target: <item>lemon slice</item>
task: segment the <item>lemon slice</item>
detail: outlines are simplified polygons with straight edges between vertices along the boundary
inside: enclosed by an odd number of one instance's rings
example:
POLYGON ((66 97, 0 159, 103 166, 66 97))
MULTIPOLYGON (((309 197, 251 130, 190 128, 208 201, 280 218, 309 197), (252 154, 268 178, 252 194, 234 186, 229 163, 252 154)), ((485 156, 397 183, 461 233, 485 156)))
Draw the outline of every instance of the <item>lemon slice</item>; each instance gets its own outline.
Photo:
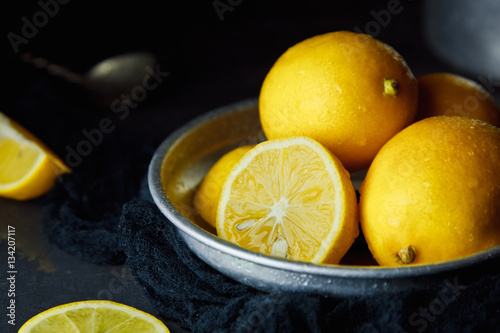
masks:
POLYGON ((291 138, 270 140, 257 145, 243 156, 231 171, 224 184, 218 206, 216 227, 219 236, 242 247, 265 254, 288 259, 318 263, 337 264, 350 247, 359 233, 359 225, 356 195, 348 173, 339 160, 315 140, 305 137, 289 137, 291 138))
POLYGON ((127 305, 109 301, 82 301, 62 305, 54 307, 35 316, 29 320, 20 328, 19 333, 51 333, 56 332, 73 333, 96 333, 100 332, 115 333, 125 333, 129 332, 138 333, 146 333, 169 332, 168 328, 158 319, 151 315, 127 305))
POLYGON ((70 171, 68 167, 47 147, 33 135, 21 126, 0 112, 0 196, 21 200, 25 200, 35 198, 44 194, 49 191, 58 175, 70 171))

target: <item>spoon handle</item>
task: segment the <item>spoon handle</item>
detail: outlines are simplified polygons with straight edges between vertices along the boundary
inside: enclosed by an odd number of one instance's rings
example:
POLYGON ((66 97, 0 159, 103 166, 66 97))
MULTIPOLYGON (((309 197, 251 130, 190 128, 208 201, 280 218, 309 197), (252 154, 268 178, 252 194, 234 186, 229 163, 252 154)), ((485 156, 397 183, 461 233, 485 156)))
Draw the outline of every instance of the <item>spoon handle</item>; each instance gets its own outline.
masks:
POLYGON ((72 83, 79 84, 83 84, 84 78, 83 76, 74 72, 63 66, 52 63, 47 59, 42 57, 36 57, 30 53, 23 53, 20 57, 22 61, 45 71, 49 74, 56 77, 60 78, 72 83))

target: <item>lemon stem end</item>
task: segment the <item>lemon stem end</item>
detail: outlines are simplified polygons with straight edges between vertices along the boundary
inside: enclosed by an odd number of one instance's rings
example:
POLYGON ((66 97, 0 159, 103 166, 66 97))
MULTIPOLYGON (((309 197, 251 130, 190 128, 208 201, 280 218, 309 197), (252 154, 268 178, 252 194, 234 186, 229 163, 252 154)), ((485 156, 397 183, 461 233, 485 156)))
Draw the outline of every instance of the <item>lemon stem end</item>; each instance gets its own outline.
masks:
POLYGON ((396 79, 384 79, 384 95, 396 96, 399 92, 399 85, 396 79))
POLYGON ((415 250, 414 246, 410 245, 409 246, 398 251, 395 257, 395 261, 401 264, 409 264, 413 262, 415 258, 416 254, 416 250, 415 250))

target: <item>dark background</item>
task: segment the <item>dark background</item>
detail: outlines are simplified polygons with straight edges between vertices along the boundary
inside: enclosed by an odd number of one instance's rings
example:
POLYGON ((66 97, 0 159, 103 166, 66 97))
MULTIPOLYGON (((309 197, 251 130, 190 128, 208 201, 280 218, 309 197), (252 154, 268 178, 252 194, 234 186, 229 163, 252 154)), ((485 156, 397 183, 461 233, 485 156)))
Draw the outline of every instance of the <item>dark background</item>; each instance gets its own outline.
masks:
MULTIPOLYGON (((0 110, 29 128, 61 156, 66 155, 65 147, 73 140, 78 140, 80 131, 98 124, 91 121, 110 115, 110 109, 90 107, 82 94, 72 85, 20 60, 20 55, 27 52, 83 74, 96 63, 108 57, 132 51, 148 51, 157 55, 161 70, 171 73, 128 118, 115 124, 122 130, 157 144, 173 130, 193 118, 214 108, 244 99, 258 96, 262 81, 275 60, 290 46, 308 37, 336 30, 362 30, 391 45, 403 55, 415 75, 437 70, 460 71, 441 61, 430 50, 422 33, 423 11, 422 1, 400 0, 401 12, 392 16, 375 30, 367 31, 377 21, 374 14, 387 9, 389 1, 354 0, 350 1, 277 1, 270 0, 214 1, 73 1, 58 5, 58 11, 28 42, 19 45, 19 53, 15 52, 8 37, 11 32, 22 36, 23 16, 32 22, 33 16, 42 9, 37 1, 10 1, 1 12, 2 27, 0 77, 3 82, 0 97, 0 110), (59 119, 61 112, 56 109, 71 110, 73 122, 71 128, 62 128, 59 119), (232 8, 219 15, 213 3, 225 4, 232 8), (57 105, 54 110, 36 106, 57 105)), ((0 330, 6 332, 16 331, 28 318, 50 307, 71 301, 100 298, 122 302, 155 313, 139 291, 125 266, 105 266, 89 264, 62 251, 46 240, 40 223, 41 213, 38 201, 22 202, 0 199, 1 234, 6 234, 7 224, 16 226, 18 270, 17 291, 17 326, 0 330)), ((2 237, 0 244, 2 278, 4 273, 6 242, 2 237)), ((0 307, 5 306, 6 285, 3 277, 0 283, 0 307)), ((55 1, 41 1, 54 5, 55 1)), ((0 327, 6 324, 3 318, 0 327)))
MULTIPOLYGON (((165 112, 176 112, 182 107, 182 114, 188 117, 237 100, 258 95, 263 78, 278 56, 293 44, 311 36, 336 30, 352 30, 357 27, 364 32, 376 32, 376 37, 391 45, 402 54, 416 74, 434 68, 422 68, 421 63, 429 64, 429 55, 420 33, 421 1, 400 0, 401 12, 391 17, 379 30, 366 30, 368 22, 376 22, 373 13, 387 9, 387 1, 354 0, 350 1, 234 1, 220 0, 232 9, 222 12, 222 21, 214 5, 216 1, 134 2, 105 2, 72 0, 65 4, 59 4, 57 13, 26 43, 19 44, 19 54, 15 53, 7 37, 2 38, 2 55, 6 58, 2 63, 2 75, 7 87, 3 89, 4 95, 0 102, 0 109, 14 114, 16 100, 21 97, 31 79, 44 73, 20 62, 17 58, 24 52, 49 59, 53 63, 65 66, 79 73, 84 73, 95 64, 108 57, 126 52, 142 50, 153 52, 159 57, 162 70, 170 72, 169 80, 154 97, 164 105, 165 112)), ((33 23, 33 16, 42 9, 38 2, 11 2, 9 9, 3 11, 7 25, 3 37, 12 32, 22 36, 23 16, 33 23)))
MULTIPOLYGON (((51 84, 67 104, 78 107, 85 102, 78 91, 64 81, 52 78, 44 71, 22 62, 19 58, 28 53, 83 74, 100 61, 119 54, 136 51, 150 51, 158 57, 161 70, 170 73, 168 79, 152 92, 140 106, 144 111, 135 113, 119 126, 132 126, 134 131, 147 128, 147 132, 162 138, 170 131, 195 116, 216 107, 246 98, 258 96, 262 81, 275 60, 290 46, 308 37, 336 30, 356 30, 368 33, 392 46, 403 55, 415 74, 447 68, 429 52, 421 32, 422 1, 403 0, 399 1, 398 13, 387 17, 382 14, 393 1, 278 1, 220 0, 160 2, 151 1, 125 2, 70 1, 62 5, 53 0, 41 0, 45 4, 49 4, 56 14, 49 18, 26 43, 19 43, 17 54, 8 37, 14 33, 21 37, 26 18, 31 23, 43 8, 38 1, 22 1, 9 3, 9 9, 3 11, 2 56, 0 67, 4 84, 0 101, 0 109, 29 128, 61 155, 66 153, 64 147, 71 141, 69 132, 67 141, 49 137, 43 127, 58 121, 49 115, 27 119, 19 110, 19 103, 26 103, 25 96, 34 92, 43 95, 36 84, 51 84), (136 117, 143 119, 138 129, 136 117)), ((80 129, 87 125, 76 114, 74 122, 81 122, 80 129)))

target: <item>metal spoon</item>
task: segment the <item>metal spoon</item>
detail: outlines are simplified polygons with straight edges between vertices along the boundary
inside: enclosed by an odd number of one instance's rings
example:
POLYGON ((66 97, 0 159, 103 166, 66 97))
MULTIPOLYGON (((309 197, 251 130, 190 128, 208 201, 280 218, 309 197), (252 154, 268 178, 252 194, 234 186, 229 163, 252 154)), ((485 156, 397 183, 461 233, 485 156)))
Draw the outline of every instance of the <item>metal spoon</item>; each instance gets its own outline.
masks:
POLYGON ((85 90, 93 103, 100 106, 109 109, 114 100, 119 99, 122 103, 126 102, 125 98, 130 92, 135 87, 143 85, 148 73, 154 70, 158 63, 158 59, 154 54, 147 52, 134 52, 119 55, 108 58, 93 66, 88 72, 83 75, 76 73, 65 67, 55 64, 44 58, 40 57, 36 57, 29 53, 25 53, 20 57, 23 61, 44 70, 51 75, 77 85, 85 90))

